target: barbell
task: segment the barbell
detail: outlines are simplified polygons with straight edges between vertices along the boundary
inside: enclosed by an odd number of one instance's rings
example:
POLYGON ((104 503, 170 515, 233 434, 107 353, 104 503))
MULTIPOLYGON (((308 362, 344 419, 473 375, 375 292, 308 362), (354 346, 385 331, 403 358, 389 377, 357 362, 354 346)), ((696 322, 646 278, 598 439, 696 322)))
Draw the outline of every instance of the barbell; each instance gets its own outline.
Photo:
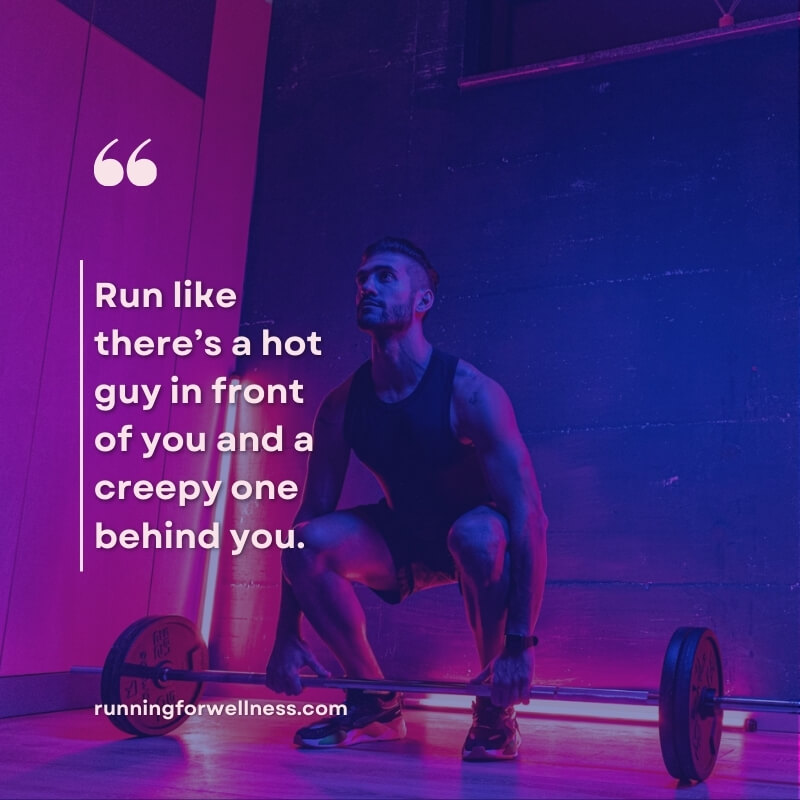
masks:
MULTIPOLYGON (((702 781, 711 774, 720 748, 723 709, 800 713, 800 701, 724 696, 722 663, 718 641, 710 628, 684 627, 675 630, 664 656, 659 691, 568 687, 535 685, 531 689, 531 698, 541 699, 659 706, 659 740, 665 765, 670 775, 683 781, 702 781)), ((72 667, 75 672, 101 673, 101 698, 111 722, 123 732, 138 736, 164 735, 181 725, 189 715, 185 709, 198 701, 205 682, 264 685, 264 672, 254 673, 208 670, 208 648, 191 620, 175 616, 148 616, 130 625, 116 640, 102 667, 72 667), (165 716, 151 712, 147 705, 170 706, 179 712, 165 716)), ((366 680, 302 676, 303 687, 481 696, 489 696, 492 688, 487 684, 394 680, 366 680)))

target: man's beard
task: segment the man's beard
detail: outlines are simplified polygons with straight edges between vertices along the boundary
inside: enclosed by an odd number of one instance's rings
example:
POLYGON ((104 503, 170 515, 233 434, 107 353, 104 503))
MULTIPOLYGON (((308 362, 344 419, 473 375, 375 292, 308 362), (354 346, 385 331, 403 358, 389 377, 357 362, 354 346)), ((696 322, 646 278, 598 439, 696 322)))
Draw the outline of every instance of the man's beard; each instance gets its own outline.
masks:
POLYGON ((357 325, 361 330, 379 333, 401 332, 409 327, 413 319, 413 303, 406 305, 393 305, 388 307, 381 305, 373 305, 357 309, 357 325))

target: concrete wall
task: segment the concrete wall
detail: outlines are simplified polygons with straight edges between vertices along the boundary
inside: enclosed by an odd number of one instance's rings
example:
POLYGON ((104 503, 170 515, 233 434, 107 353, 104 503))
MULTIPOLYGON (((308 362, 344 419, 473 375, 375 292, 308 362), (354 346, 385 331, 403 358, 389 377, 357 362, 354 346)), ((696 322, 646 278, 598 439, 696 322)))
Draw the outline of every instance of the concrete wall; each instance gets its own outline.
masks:
MULTIPOLYGON (((275 6, 241 331, 255 333, 265 325, 284 335, 316 330, 323 335, 325 357, 294 362, 289 372, 305 382, 308 401, 288 423, 307 426, 319 399, 367 356, 367 341, 354 328, 352 279, 363 245, 385 234, 409 236, 423 246, 442 275, 441 293, 426 328, 433 343, 472 362, 508 388, 537 470, 550 520, 550 572, 539 630, 537 679, 578 684, 654 686, 669 635, 679 625, 711 625, 721 638, 729 692, 796 696, 798 681, 798 348, 797 31, 753 37, 530 81, 459 93, 465 10, 460 1, 373 4, 365 0, 349 4, 281 3, 275 6)), ((388 676, 456 678, 476 673, 477 662, 455 586, 415 596, 401 608, 387 608, 365 591, 370 633, 388 676)), ((269 651, 277 609, 278 553, 272 551, 224 562, 212 645, 221 666, 257 666, 269 651)), ((379 495, 373 480, 354 464, 341 502, 347 506, 379 495)), ((268 526, 289 527, 294 508, 274 505, 238 511, 268 526)), ((252 359, 239 365, 253 379, 273 378, 276 361, 252 359)), ((303 458, 286 457, 279 470, 301 479, 303 458)), ((265 462, 239 466, 263 474, 265 462)))

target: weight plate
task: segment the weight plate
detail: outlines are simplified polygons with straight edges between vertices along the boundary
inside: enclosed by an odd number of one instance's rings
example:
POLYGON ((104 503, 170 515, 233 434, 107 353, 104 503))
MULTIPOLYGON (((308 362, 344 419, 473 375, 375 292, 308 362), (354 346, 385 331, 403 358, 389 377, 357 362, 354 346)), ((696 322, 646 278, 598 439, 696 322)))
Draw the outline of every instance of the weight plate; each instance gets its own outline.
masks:
POLYGON ((668 645, 663 664, 659 694, 659 733, 664 763, 669 773, 680 780, 702 781, 711 774, 718 754, 722 728, 722 709, 707 702, 711 695, 719 697, 723 695, 723 677, 720 650, 715 636, 710 629, 684 627, 675 631, 668 645))
POLYGON ((160 681, 125 675, 125 665, 138 665, 190 670, 204 670, 208 668, 208 653, 206 645, 192 622, 180 616, 145 617, 131 625, 117 639, 106 658, 101 679, 101 694, 106 713, 112 723, 121 730, 132 735, 145 736, 163 735, 173 730, 183 723, 188 715, 183 709, 187 705, 194 705, 202 693, 202 682, 178 681, 160 681), (177 705, 183 700, 183 708, 177 705), (155 705, 162 713, 156 713, 155 705))

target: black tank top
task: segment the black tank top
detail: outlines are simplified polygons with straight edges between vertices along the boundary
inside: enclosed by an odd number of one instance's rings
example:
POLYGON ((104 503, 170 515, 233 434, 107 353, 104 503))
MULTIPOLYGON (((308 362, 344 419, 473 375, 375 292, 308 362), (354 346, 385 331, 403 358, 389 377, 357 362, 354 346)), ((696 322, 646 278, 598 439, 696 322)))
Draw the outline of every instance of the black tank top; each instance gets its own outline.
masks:
POLYGON ((358 457, 374 474, 383 488, 389 506, 405 516, 447 518, 450 522, 468 510, 491 500, 475 448, 458 441, 451 429, 450 412, 453 384, 458 359, 434 349, 427 368, 415 390, 400 402, 386 403, 377 398, 371 374, 371 361, 366 362, 354 373, 345 410, 344 433, 346 440, 358 457))

